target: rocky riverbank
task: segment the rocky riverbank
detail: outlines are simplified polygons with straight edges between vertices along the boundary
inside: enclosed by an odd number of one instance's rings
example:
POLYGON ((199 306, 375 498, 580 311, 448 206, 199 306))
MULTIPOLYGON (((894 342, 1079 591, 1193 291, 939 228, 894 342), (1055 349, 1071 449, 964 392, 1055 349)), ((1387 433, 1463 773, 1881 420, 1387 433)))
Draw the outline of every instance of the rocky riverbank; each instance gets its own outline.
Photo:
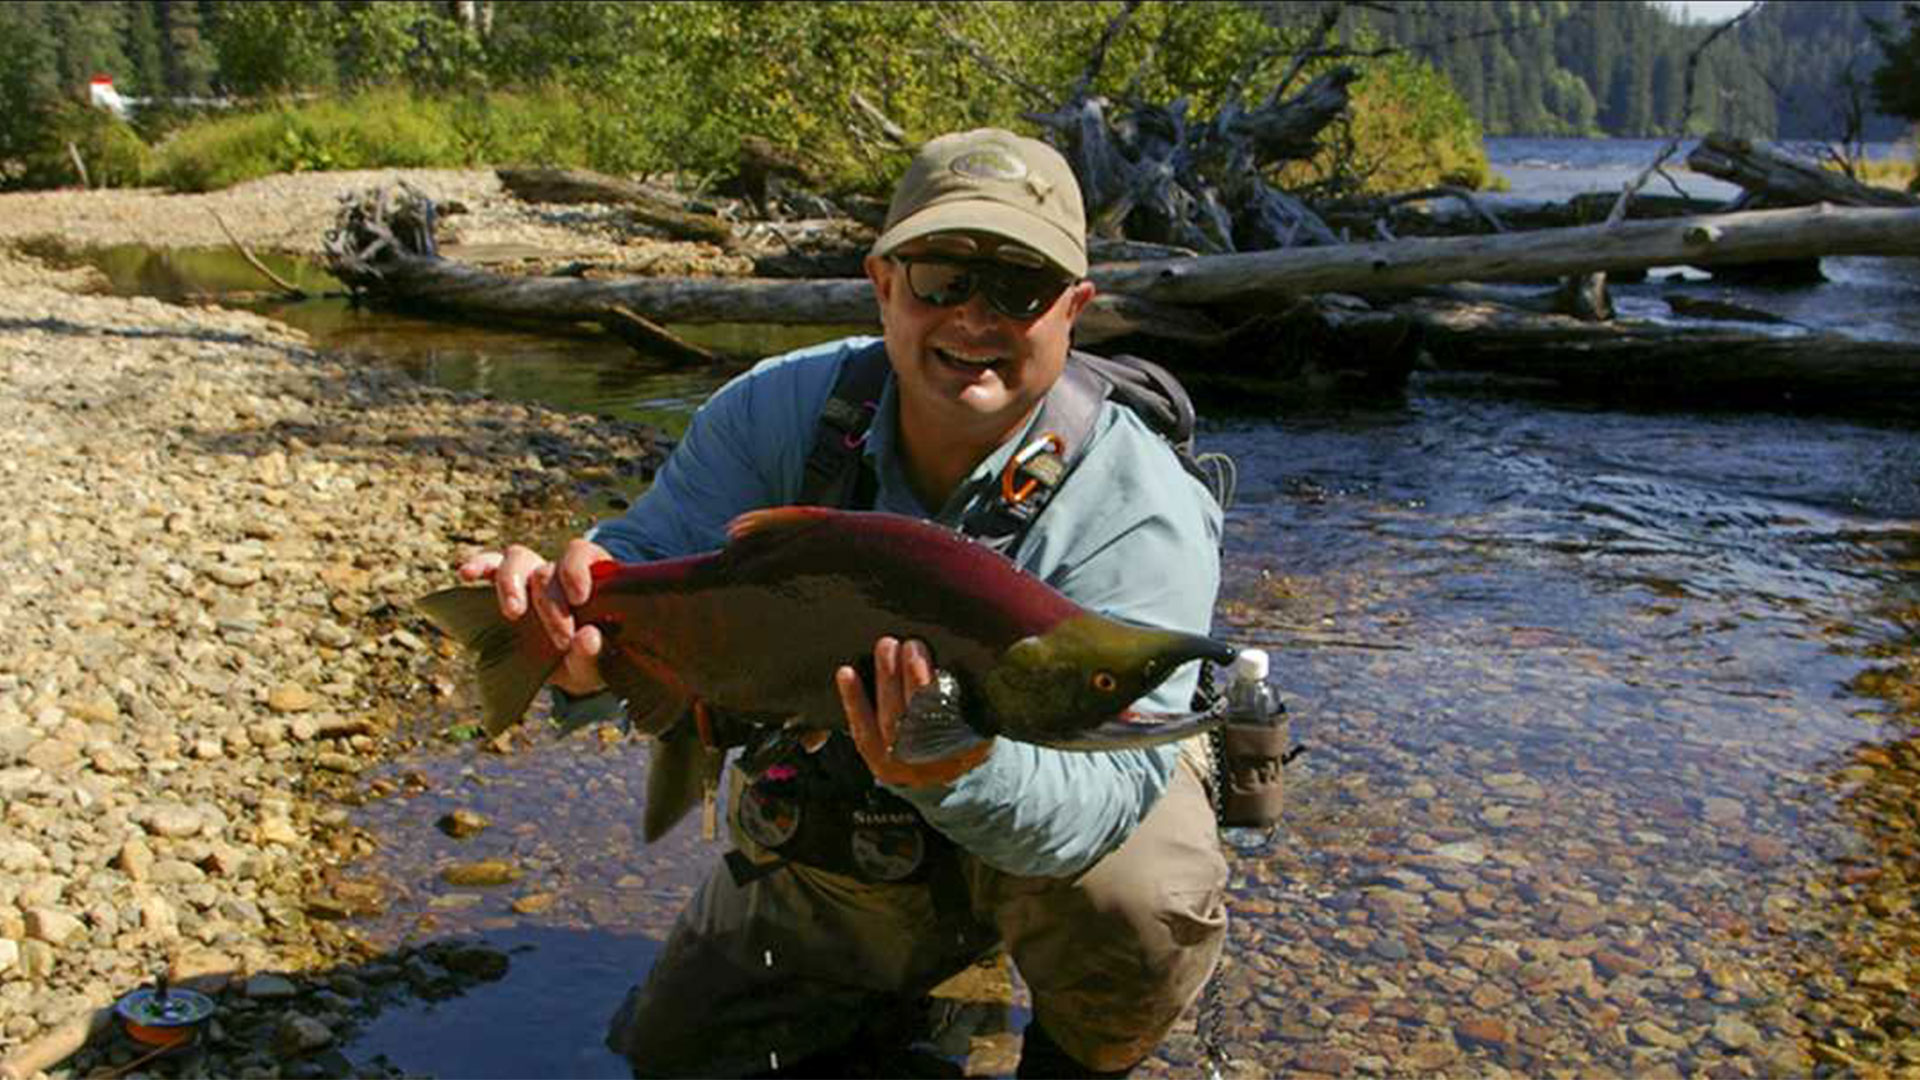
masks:
MULTIPOLYGON (((53 1061, 22 1062, 55 1031, 166 970, 220 992, 223 1012, 196 1065, 212 1075, 338 1074, 348 1063, 323 1058, 333 1032, 386 979, 424 989, 498 972, 485 950, 368 959, 334 921, 343 910, 323 884, 327 865, 366 849, 327 794, 381 756, 389 736, 432 713, 448 661, 405 602, 452 580, 450 566, 465 551, 559 527, 585 484, 632 487, 657 459, 658 443, 648 430, 440 391, 317 353, 299 333, 251 314, 94 295, 90 273, 54 270, 16 251, 0 255, 0 462, 15 508, 0 516, 0 602, 9 627, 0 652, 0 1067, 25 1063, 72 1075, 134 1057, 125 1045, 53 1061)), ((70 243, 224 244, 211 208, 247 243, 311 251, 333 208, 327 192, 365 186, 367 177, 279 177, 215 196, 71 192, 0 197, 0 242, 48 235, 70 243)), ((509 206, 487 173, 410 177, 438 197, 467 200, 470 238, 548 244, 555 229, 577 250, 583 234, 509 206)))

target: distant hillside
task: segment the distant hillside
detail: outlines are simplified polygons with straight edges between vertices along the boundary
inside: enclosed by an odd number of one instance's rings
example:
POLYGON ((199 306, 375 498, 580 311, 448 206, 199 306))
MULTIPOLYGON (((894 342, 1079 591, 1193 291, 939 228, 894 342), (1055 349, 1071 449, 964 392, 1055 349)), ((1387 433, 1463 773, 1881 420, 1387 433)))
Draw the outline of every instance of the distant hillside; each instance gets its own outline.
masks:
MULTIPOLYGON (((1411 47, 1454 82, 1488 135, 1665 135, 1679 126, 1687 54, 1712 30, 1711 24, 1681 24, 1665 7, 1642 0, 1397 0, 1389 5, 1349 5, 1346 23, 1411 47)), ((1867 80, 1884 59, 1870 32, 1868 18, 1899 25, 1898 0, 1770 0, 1732 32, 1717 40, 1699 62, 1690 132, 1724 129, 1745 135, 1793 139, 1835 139, 1844 132, 1845 77, 1849 69, 1861 85, 1860 100, 1871 110, 1867 80)), ((1864 133, 1869 140, 1896 139, 1908 133, 1905 121, 1868 111, 1864 133)), ((1285 4, 1273 8, 1290 22, 1304 18, 1303 5, 1285 4)))

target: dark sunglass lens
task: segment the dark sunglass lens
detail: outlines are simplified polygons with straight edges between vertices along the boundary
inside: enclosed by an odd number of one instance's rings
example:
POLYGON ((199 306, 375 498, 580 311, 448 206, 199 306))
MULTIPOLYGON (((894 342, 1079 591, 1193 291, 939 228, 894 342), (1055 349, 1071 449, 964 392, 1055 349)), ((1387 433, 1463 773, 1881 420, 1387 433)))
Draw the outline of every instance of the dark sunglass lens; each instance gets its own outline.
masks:
POLYGON ((962 303, 970 297, 974 290, 974 275, 966 266, 952 262, 912 261, 907 264, 909 284, 915 297, 932 306, 945 307, 962 303))
POLYGON ((1067 283, 1056 274, 1043 270, 1005 269, 987 278, 983 285, 993 306, 1010 317, 1023 319, 1032 317, 1047 309, 1065 289, 1067 283))

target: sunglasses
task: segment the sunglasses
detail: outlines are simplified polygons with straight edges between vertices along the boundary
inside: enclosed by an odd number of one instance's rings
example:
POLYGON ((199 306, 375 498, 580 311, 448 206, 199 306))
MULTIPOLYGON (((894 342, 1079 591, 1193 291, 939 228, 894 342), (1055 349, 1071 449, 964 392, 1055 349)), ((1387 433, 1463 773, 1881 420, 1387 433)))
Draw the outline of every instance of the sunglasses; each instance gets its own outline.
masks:
POLYGON ((1074 280, 1048 267, 1025 267, 990 258, 965 258, 946 255, 892 255, 893 261, 905 268, 909 288, 916 299, 931 306, 945 308, 966 303, 977 292, 984 295, 989 305, 1000 314, 1016 320, 1030 320, 1050 308, 1074 280))

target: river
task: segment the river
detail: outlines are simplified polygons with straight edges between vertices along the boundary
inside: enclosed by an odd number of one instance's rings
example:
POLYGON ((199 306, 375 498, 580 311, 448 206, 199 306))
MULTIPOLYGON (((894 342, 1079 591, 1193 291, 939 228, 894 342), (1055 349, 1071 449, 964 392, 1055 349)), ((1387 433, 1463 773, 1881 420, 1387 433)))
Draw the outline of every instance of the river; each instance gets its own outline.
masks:
MULTIPOLYGON (((1285 826, 1237 861, 1232 936, 1216 1005, 1232 1076, 1286 1072, 1746 1076, 1920 1065, 1920 915, 1913 907, 1920 839, 1920 441, 1911 423, 1794 414, 1610 408, 1454 390, 1416 380, 1402 399, 1377 404, 1302 404, 1210 415, 1200 441, 1237 458, 1241 481, 1225 542, 1224 636, 1268 648, 1307 754, 1295 765, 1285 826)), ((626 1076, 624 1064, 598 1046, 604 1017, 651 960, 667 925, 719 849, 690 826, 649 848, 636 835, 645 753, 639 746, 579 736, 505 756, 433 740, 380 774, 395 791, 352 812, 383 844, 363 871, 390 883, 392 903, 361 928, 380 944, 477 933, 512 953, 507 977, 450 1001, 398 1005, 373 1018, 347 1052, 442 1076, 626 1076), (525 876, 513 887, 464 890, 439 884, 441 867, 486 856, 513 860, 525 876), (458 844, 431 826, 456 806, 483 812, 494 826, 458 844)), ((324 341, 439 382, 678 426, 717 378, 636 367, 623 348, 506 335, 350 319, 325 330, 324 341)), ((1920 280, 1907 265, 1829 259, 1829 284, 1764 299, 1812 326, 1920 342, 1920 280)), ((1493 159, 1518 196, 1616 188, 1659 144, 1496 139, 1493 159)), ((1025 999, 1015 987, 1012 1009, 990 1008, 972 1043, 975 1072, 1004 1070, 1025 999)), ((1201 1049, 1183 1028, 1141 1074, 1192 1075, 1201 1049)), ((1657 295, 1658 282, 1623 290, 1628 305, 1657 295)), ((1713 195, 1710 179, 1677 173, 1688 190, 1713 195)))

